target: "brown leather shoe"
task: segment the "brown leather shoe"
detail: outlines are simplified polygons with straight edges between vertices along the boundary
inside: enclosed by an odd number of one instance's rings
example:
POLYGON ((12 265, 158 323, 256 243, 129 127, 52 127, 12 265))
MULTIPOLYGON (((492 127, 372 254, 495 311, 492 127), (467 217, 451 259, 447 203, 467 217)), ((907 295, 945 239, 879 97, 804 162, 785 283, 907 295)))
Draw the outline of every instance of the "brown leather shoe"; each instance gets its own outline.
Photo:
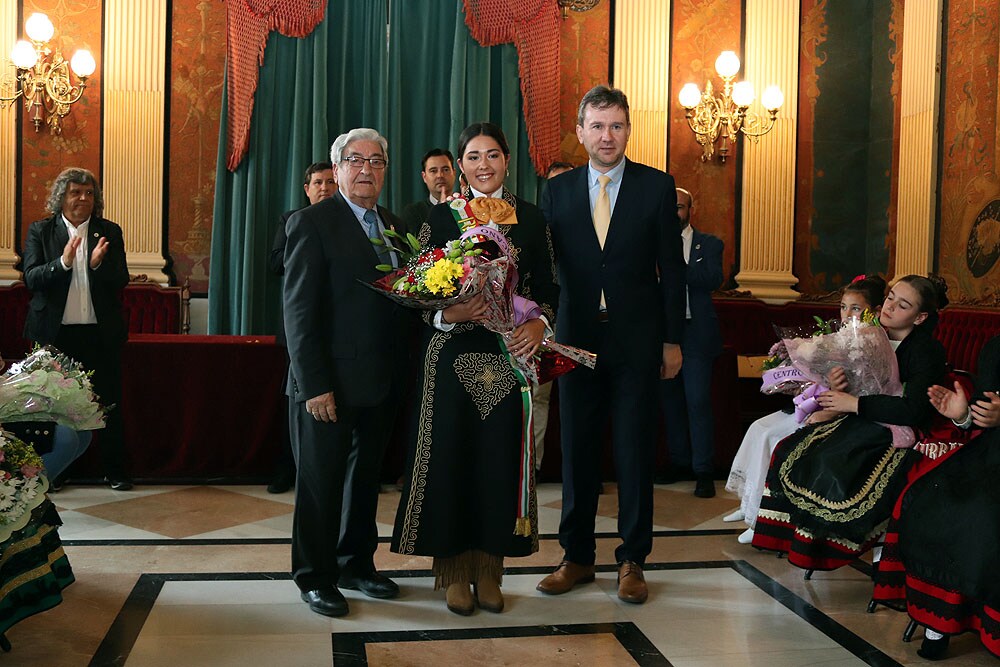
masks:
POLYGON ((618 578, 618 597, 623 601, 636 604, 642 604, 648 599, 648 589, 644 577, 643 571, 641 566, 631 561, 623 561, 619 567, 618 578))
POLYGON ((564 559, 554 572, 543 579, 535 588, 540 592, 551 595, 556 595, 568 592, 577 584, 593 582, 595 569, 593 565, 580 565, 564 559))
POLYGON ((453 583, 448 586, 446 590, 446 604, 448 609, 454 613, 465 616, 471 615, 474 611, 475 606, 473 597, 469 583, 453 583))

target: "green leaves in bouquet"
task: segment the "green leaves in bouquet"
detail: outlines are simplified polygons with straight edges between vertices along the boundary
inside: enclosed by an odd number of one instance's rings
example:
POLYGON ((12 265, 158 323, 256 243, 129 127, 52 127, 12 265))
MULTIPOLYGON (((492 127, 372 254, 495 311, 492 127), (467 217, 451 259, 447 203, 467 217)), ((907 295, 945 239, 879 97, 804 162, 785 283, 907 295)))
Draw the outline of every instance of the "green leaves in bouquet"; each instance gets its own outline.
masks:
MULTIPOLYGON (((420 242, 412 233, 408 233, 404 236, 392 230, 386 229, 383 234, 387 237, 399 240, 402 247, 398 247, 392 244, 387 244, 384 240, 377 238, 371 238, 369 239, 372 244, 380 247, 384 247, 388 250, 397 254, 401 264, 407 263, 413 258, 420 254, 421 248, 420 242)), ((375 268, 386 273, 392 272, 395 268, 388 264, 378 264, 375 268)))

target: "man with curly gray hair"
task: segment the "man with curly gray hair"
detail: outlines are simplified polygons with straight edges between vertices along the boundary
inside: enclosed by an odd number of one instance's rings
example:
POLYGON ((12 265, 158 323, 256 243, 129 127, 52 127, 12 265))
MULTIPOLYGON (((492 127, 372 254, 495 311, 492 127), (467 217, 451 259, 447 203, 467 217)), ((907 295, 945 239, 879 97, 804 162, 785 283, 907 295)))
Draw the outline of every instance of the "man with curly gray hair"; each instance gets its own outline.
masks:
POLYGON ((80 168, 67 168, 54 180, 46 205, 52 216, 30 224, 24 251, 23 270, 25 283, 33 294, 25 326, 25 337, 40 344, 53 345, 91 371, 95 390, 104 405, 115 405, 108 413, 105 428, 98 435, 104 472, 112 490, 127 490, 133 487, 126 473, 121 408, 121 356, 127 333, 119 294, 129 281, 122 231, 118 225, 103 218, 103 196, 93 172, 80 168))

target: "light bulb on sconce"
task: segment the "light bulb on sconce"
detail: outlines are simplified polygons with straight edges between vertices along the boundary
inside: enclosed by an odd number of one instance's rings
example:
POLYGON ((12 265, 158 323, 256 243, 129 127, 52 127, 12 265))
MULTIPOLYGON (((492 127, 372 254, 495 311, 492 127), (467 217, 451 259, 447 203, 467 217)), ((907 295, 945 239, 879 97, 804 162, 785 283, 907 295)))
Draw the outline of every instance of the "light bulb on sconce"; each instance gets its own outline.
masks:
POLYGON ((48 43, 56 32, 53 25, 45 14, 33 13, 25 23, 25 33, 30 40, 19 40, 12 50, 10 59, 16 69, 16 74, 12 74, 7 67, 0 68, 0 106, 11 105, 18 98, 23 96, 26 110, 30 112, 36 131, 40 131, 43 123, 49 126, 51 134, 61 134, 61 121, 70 111, 72 105, 81 99, 89 77, 96 71, 96 62, 93 55, 87 50, 77 50, 69 63, 64 59, 58 49, 52 49, 48 43), (71 69, 78 81, 75 85, 70 74, 71 69))
POLYGON ((685 117, 703 151, 701 159, 708 162, 717 152, 721 161, 725 162, 730 150, 730 143, 734 142, 740 132, 756 141, 773 128, 778 110, 783 104, 783 95, 777 86, 768 86, 760 101, 769 114, 765 117, 748 110, 756 98, 753 84, 747 81, 733 82, 741 67, 740 58, 732 51, 723 51, 716 60, 715 69, 723 81, 722 96, 715 96, 711 80, 707 81, 703 94, 695 83, 687 83, 681 89, 678 96, 679 102, 686 111, 685 117), (715 145, 721 138, 721 142, 717 150, 715 145))

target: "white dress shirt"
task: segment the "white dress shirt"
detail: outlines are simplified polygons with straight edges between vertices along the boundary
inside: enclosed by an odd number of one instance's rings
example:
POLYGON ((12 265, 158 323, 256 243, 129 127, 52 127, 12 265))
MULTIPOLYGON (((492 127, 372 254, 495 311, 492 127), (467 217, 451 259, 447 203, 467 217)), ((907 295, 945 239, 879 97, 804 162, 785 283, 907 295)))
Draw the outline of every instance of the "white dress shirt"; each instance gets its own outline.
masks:
MULTIPOLYGON (((690 264, 690 256, 692 245, 693 233, 693 229, 689 223, 681 232, 682 245, 683 251, 683 257, 685 264, 690 264)), ((685 287, 686 319, 690 320, 692 316, 690 306, 688 287, 685 287)))
POLYGON ((88 234, 90 218, 76 227, 63 216, 61 216, 62 221, 66 227, 69 235, 69 239, 80 237, 81 241, 77 249, 71 266, 66 266, 60 255, 60 263, 65 271, 72 271, 71 279, 64 311, 61 323, 66 325, 97 324, 97 320, 89 288, 89 279, 88 234))

